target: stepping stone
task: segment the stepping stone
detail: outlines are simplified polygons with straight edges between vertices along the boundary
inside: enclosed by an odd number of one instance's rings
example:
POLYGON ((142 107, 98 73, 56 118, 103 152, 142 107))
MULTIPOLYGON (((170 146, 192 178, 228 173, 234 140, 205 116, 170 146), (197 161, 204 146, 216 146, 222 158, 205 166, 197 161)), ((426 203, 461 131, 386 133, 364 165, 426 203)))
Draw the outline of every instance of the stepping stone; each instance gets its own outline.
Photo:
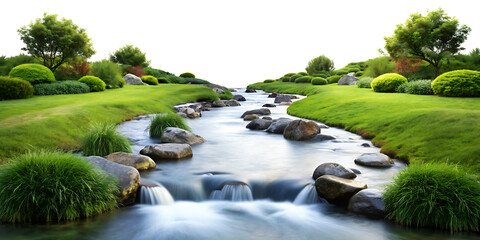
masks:
POLYGON ((324 175, 331 175, 342 178, 349 179, 353 179, 357 177, 355 173, 352 170, 348 169, 337 163, 323 163, 318 166, 315 170, 313 174, 313 179, 315 180, 320 177, 324 175))
POLYGON ((155 161, 170 160, 175 160, 192 157, 193 155, 192 149, 189 144, 167 143, 164 144, 157 144, 149 145, 143 148, 140 152, 140 154, 146 155, 150 157, 155 161))
POLYGON ((380 153, 364 153, 355 159, 354 162, 359 165, 370 167, 381 168, 388 168, 394 166, 394 161, 387 156, 387 155, 380 153))
POLYGON ((138 170, 146 170, 153 169, 156 167, 156 163, 149 157, 144 155, 131 153, 117 152, 114 153, 110 154, 105 158, 110 161, 127 166, 128 166, 136 168, 138 170))

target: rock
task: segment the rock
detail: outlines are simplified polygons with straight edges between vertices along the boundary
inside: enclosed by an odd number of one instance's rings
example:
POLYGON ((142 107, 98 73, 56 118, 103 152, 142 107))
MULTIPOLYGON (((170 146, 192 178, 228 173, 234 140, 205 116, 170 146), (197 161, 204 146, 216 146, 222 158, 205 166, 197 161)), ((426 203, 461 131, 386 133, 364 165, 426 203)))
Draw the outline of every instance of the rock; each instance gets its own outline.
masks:
POLYGON ((291 102, 280 102, 279 105, 282 106, 286 106, 291 105, 291 102))
POLYGON ((387 155, 380 153, 364 153, 355 159, 354 162, 359 165, 370 167, 383 168, 388 168, 394 166, 394 161, 387 156, 387 155))
POLYGON ((347 209, 352 212, 357 213, 373 218, 384 218, 385 214, 385 204, 383 200, 383 193, 376 189, 367 189, 360 191, 350 198, 349 203, 347 209))
POLYGON ((274 103, 289 102, 291 102, 291 97, 289 95, 285 95, 281 94, 282 95, 277 95, 275 98, 274 103))
POLYGON ((252 130, 264 130, 268 128, 271 124, 272 122, 271 120, 259 119, 254 119, 245 127, 252 130))
POLYGON ((224 94, 225 93, 223 89, 218 88, 214 88, 212 89, 216 94, 221 95, 219 94, 224 94))
POLYGON ((181 112, 176 114, 180 115, 182 118, 189 118, 186 116, 188 115, 182 112, 181 112))
POLYGON ((224 102, 219 100, 220 101, 213 101, 212 103, 212 107, 224 107, 226 106, 224 102))
POLYGON ((294 120, 289 123, 289 124, 285 129, 283 133, 283 136, 287 139, 300 141, 309 140, 313 138, 318 134, 321 132, 319 126, 315 122, 307 120, 294 120))
POLYGON ((212 107, 212 103, 206 103, 204 106, 204 108, 211 108, 212 107))
POLYGON ((271 114, 270 110, 265 108, 261 108, 261 109, 250 110, 243 113, 241 117, 242 118, 243 118, 247 115, 251 114, 264 115, 269 115, 271 114))
POLYGON ((95 156, 91 156, 89 157, 85 157, 88 161, 92 162, 95 166, 113 176, 118 179, 118 183, 119 195, 118 193, 119 202, 123 205, 129 205, 135 203, 136 194, 139 187, 140 177, 138 170, 133 167, 123 165, 109 161, 103 157, 95 156))
POLYGON ((272 93, 268 95, 268 98, 273 98, 277 97, 278 94, 276 93, 272 93))
POLYGON ((250 121, 256 119, 260 118, 259 117, 258 115, 254 114, 250 114, 246 115, 243 119, 245 121, 250 121))
POLYGON ((187 117, 191 119, 193 119, 201 117, 201 113, 199 112, 194 112, 190 114, 187 114, 187 117))
POLYGON ((353 73, 349 73, 341 77, 338 82, 338 85, 356 85, 356 83, 358 80, 359 79, 355 77, 355 73, 351 72, 353 73))
POLYGON ((246 101, 245 97, 244 97, 241 95, 234 95, 233 98, 234 100, 241 101, 246 101))
POLYGON ((355 174, 359 175, 357 174, 361 174, 361 171, 357 169, 353 168, 350 168, 350 170, 352 170, 355 174))
POLYGON ((268 104, 265 104, 261 107, 276 107, 276 105, 275 104, 271 104, 267 103, 268 104))
POLYGON ((328 129, 329 127, 327 125, 323 124, 318 124, 320 128, 328 129))
POLYGON ((270 117, 262 117, 262 119, 267 120, 274 120, 270 117))
POLYGON ((352 170, 348 169, 337 163, 323 163, 318 166, 315 170, 313 174, 313 179, 315 180, 321 176, 326 175, 331 175, 342 178, 348 179, 352 179, 356 178, 356 175, 352 170))
POLYGON ((127 166, 130 166, 135 168, 138 170, 146 170, 153 169, 156 167, 156 163, 149 157, 144 155, 131 153, 117 152, 110 154, 105 158, 108 160, 112 162, 113 162, 127 166))
POLYGON ((361 182, 342 178, 330 175, 323 175, 315 180, 315 185, 317 192, 319 196, 324 198, 331 203, 343 205, 347 205, 350 198, 358 192, 362 190, 367 188, 367 185, 361 182))
POLYGON ((371 147, 370 144, 366 143, 362 143, 361 146, 364 147, 371 147))
POLYGON ((283 134, 283 133, 285 129, 293 120, 288 118, 278 118, 280 119, 275 119, 266 131, 270 133, 272 133, 283 134))
POLYGON ((145 83, 140 79, 140 78, 132 74, 126 74, 124 77, 124 79, 126 83, 126 85, 149 85, 145 83))
POLYGON ((299 97, 295 95, 287 95, 291 98, 289 99, 299 99, 299 97))
POLYGON ((254 89, 246 89, 245 92, 248 93, 256 93, 256 90, 254 89))
POLYGON ((317 141, 325 141, 332 140, 336 139, 336 138, 330 135, 320 134, 316 135, 312 140, 317 141))
POLYGON ((229 91, 232 92, 237 92, 237 90, 232 88, 228 88, 229 91))
POLYGON ((198 135, 186 130, 174 127, 168 127, 164 129, 164 130, 161 137, 161 141, 164 143, 184 143, 192 145, 199 144, 205 142, 204 138, 198 135))
POLYGON ((167 143, 163 144, 157 144, 149 145, 143 148, 140 152, 140 154, 146 155, 150 157, 155 161, 168 160, 173 160, 191 157, 193 156, 192 148, 189 144, 167 143))
POLYGON ((237 100, 231 99, 232 100, 228 100, 223 103, 227 106, 241 106, 241 105, 237 100))

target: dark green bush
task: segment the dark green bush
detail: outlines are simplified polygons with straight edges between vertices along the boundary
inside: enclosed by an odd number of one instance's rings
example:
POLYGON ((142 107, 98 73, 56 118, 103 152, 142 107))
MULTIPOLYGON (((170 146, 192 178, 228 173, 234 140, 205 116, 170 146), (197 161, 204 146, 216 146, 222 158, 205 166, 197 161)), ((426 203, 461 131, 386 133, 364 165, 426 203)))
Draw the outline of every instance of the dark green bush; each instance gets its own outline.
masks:
POLYGON ((179 76, 183 78, 195 78, 195 75, 194 74, 189 72, 186 72, 179 75, 179 76))
POLYGON ((112 209, 117 207, 117 180, 103 171, 93 166, 86 160, 77 155, 58 152, 49 152, 43 151, 25 154, 16 157, 0 168, 0 221, 11 223, 43 223, 55 221, 73 220, 78 218, 92 216, 112 209))
POLYGON ((284 76, 279 79, 279 80, 283 82, 290 82, 291 81, 291 77, 289 76, 284 76))
POLYGON ((218 97, 223 100, 228 100, 233 99, 233 95, 230 90, 225 89, 223 94, 219 94, 218 97))
POLYGON ((29 98, 33 96, 33 88, 31 84, 27 81, 21 79, 2 76, 0 76, 0 100, 16 99, 20 99, 29 98))
POLYGON ((70 94, 77 94, 86 93, 90 91, 90 89, 88 85, 84 83, 77 81, 69 80, 71 81, 65 81, 43 84, 38 84, 34 85, 34 95, 49 95, 70 94))
POLYGON ((310 83, 312 79, 312 77, 310 76, 304 76, 297 78, 295 81, 295 83, 310 83))
POLYGON ((272 83, 276 81, 272 79, 271 79, 267 79, 262 82, 267 83, 272 83))
POLYGON ((401 91, 402 86, 404 87, 403 92, 406 93, 420 95, 432 95, 434 94, 432 89, 431 86, 432 81, 430 80, 418 80, 406 83, 405 83, 397 87, 397 92, 401 91))
POLYGON ((324 85, 328 84, 327 80, 325 78, 319 77, 315 77, 311 79, 312 86, 313 85, 324 85))
POLYGON ((364 75, 364 72, 363 71, 359 71, 357 72, 356 73, 356 77, 360 77, 364 75))
POLYGON ((325 73, 321 72, 323 73, 316 73, 311 76, 316 77, 318 77, 325 78, 325 80, 328 76, 329 78, 329 74, 325 73))
POLYGON ((306 72, 299 72, 296 74, 303 76, 308 76, 308 73, 306 72))
POLYGON ((145 83, 146 83, 150 85, 158 85, 158 79, 153 76, 147 75, 143 76, 142 75, 141 80, 145 83))
POLYGON ((17 66, 12 69, 9 74, 10 77, 15 78, 19 78, 25 80, 29 82, 33 85, 33 84, 46 83, 54 82, 55 80, 54 74, 51 71, 51 70, 44 66, 39 64, 23 64, 18 66, 17 66))
POLYGON ((211 83, 207 81, 202 79, 192 78, 183 78, 180 83, 187 84, 189 83, 194 84, 209 84, 211 83))
POLYGON ((339 75, 340 77, 349 73, 349 71, 345 69, 339 69, 332 72, 336 75, 339 75))
POLYGON ((296 74, 294 73, 288 73, 283 76, 285 77, 290 77, 296 74))
POLYGON ((169 75, 174 75, 174 74, 164 71, 160 69, 150 68, 152 67, 148 67, 144 68, 145 75, 150 75, 156 77, 158 80, 161 77, 165 77, 169 75))
POLYGON ((183 78, 173 75, 170 75, 166 76, 166 77, 169 83, 174 83, 178 84, 183 83, 183 78))
POLYGON ((116 124, 104 123, 102 124, 93 124, 85 135, 82 140, 82 148, 84 156, 106 156, 112 153, 117 152, 123 152, 130 153, 132 152, 130 144, 128 139, 119 134, 116 130, 116 124))
POLYGON ((106 85, 100 78, 93 76, 85 76, 81 78, 77 81, 87 84, 89 87, 91 92, 105 91, 106 85))
POLYGON ((168 113, 166 114, 159 114, 157 115, 152 119, 150 124, 148 128, 149 130, 150 136, 154 138, 160 138, 162 135, 165 128, 170 127, 175 127, 180 128, 186 130, 190 130, 190 129, 185 120, 180 115, 173 113, 168 113))
POLYGON ((437 94, 449 97, 480 97, 480 72, 471 70, 457 70, 455 71, 447 72, 437 77, 432 83, 432 88, 434 93, 437 94))
POLYGON ((92 75, 97 77, 101 79, 106 85, 106 89, 122 88, 126 83, 122 76, 122 71, 121 67, 117 64, 109 61, 107 60, 101 60, 103 61, 95 62, 92 64, 91 73, 92 75))
POLYGON ((159 84, 165 83, 169 83, 167 79, 168 78, 163 77, 159 77, 157 80, 159 84))
POLYGON ((395 64, 391 59, 390 57, 386 56, 382 57, 379 57, 366 61, 366 68, 364 71, 364 76, 372 77, 376 77, 386 73, 390 73, 394 71, 395 69, 395 64))
POLYGON ((413 164, 400 172, 394 179, 393 183, 387 185, 384 197, 386 213, 389 219, 407 226, 422 227, 431 227, 453 231, 478 231, 480 222, 480 185, 477 178, 462 171, 451 165, 443 164, 413 164))
POLYGON ((325 79, 329 82, 327 83, 338 83, 338 82, 342 76, 338 75, 335 75, 331 76, 325 79))
POLYGON ((298 74, 294 74, 296 75, 292 75, 290 78, 290 81, 293 82, 295 82, 296 79, 302 77, 302 75, 298 74))
POLYGON ((356 84, 358 88, 371 88, 371 83, 373 80, 373 78, 369 77, 363 77, 358 80, 356 84))
POLYGON ((396 88, 403 83, 404 83, 408 82, 406 78, 399 74, 393 73, 386 73, 374 79, 371 83, 371 85, 372 89, 376 92, 395 92, 396 88))

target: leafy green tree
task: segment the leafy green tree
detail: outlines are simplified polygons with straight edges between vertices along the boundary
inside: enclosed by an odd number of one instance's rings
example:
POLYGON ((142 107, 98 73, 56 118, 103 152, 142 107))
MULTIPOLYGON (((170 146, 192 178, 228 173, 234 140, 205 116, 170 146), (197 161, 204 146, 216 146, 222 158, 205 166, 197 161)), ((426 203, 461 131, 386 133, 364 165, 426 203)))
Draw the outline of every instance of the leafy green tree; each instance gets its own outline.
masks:
POLYGON ((33 56, 38 59, 53 72, 61 65, 65 62, 77 56, 88 58, 95 53, 93 46, 84 29, 81 28, 76 25, 70 20, 63 18, 60 22, 57 18, 57 15, 48 15, 45 13, 43 18, 37 19, 29 25, 21 27, 18 31, 22 40, 27 45, 22 50, 26 51, 33 56))
POLYGON ((306 68, 307 73, 310 75, 321 73, 327 71, 333 71, 334 69, 334 62, 330 59, 327 57, 323 55, 320 56, 315 58, 309 61, 308 65, 306 68))
POLYGON ((459 24, 458 20, 454 17, 448 17, 442 8, 435 11, 431 11, 425 17, 418 13, 411 14, 405 23, 397 25, 394 35, 385 38, 386 43, 385 47, 392 58, 397 59, 403 56, 423 60, 429 63, 434 67, 436 76, 438 76, 442 59, 455 54, 464 49, 459 46, 467 39, 467 36, 471 30, 468 26, 459 24))
POLYGON ((141 51, 138 47, 134 47, 133 45, 126 45, 110 55, 110 61, 121 64, 133 66, 139 66, 148 67, 150 63, 151 62, 146 60, 146 54, 141 51))

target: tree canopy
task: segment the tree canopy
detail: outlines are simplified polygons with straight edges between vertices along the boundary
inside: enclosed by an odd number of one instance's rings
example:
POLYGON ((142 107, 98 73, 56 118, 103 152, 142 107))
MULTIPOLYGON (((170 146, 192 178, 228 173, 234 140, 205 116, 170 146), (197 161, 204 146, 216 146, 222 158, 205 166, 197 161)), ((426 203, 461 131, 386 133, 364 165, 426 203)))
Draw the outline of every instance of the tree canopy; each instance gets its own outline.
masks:
POLYGON ((334 62, 330 59, 327 57, 323 55, 321 55, 309 61, 308 65, 305 69, 309 75, 311 75, 327 71, 333 71, 334 69, 334 62))
POLYGON ((22 40, 27 45, 22 50, 26 51, 33 56, 38 59, 47 67, 53 71, 65 62, 79 56, 86 58, 88 58, 95 53, 93 46, 84 29, 81 28, 74 24, 71 20, 63 18, 59 21, 56 15, 49 15, 45 13, 43 18, 36 19, 36 20, 27 26, 22 27, 18 31, 22 40))
POLYGON ((146 54, 141 51, 138 47, 134 47, 133 45, 126 45, 110 55, 110 61, 117 63, 122 64, 133 66, 139 66, 148 67, 150 63, 151 62, 146 60, 146 54))
POLYGON ((453 55, 464 49, 460 46, 467 38, 467 36, 471 30, 467 25, 460 25, 458 20, 454 17, 450 17, 441 9, 438 10, 429 12, 425 17, 418 13, 411 14, 405 23, 397 25, 393 35, 389 37, 385 37, 386 42, 385 47, 392 58, 397 59, 404 57, 414 58, 426 61, 434 67, 438 77, 441 60, 448 56, 453 55))

